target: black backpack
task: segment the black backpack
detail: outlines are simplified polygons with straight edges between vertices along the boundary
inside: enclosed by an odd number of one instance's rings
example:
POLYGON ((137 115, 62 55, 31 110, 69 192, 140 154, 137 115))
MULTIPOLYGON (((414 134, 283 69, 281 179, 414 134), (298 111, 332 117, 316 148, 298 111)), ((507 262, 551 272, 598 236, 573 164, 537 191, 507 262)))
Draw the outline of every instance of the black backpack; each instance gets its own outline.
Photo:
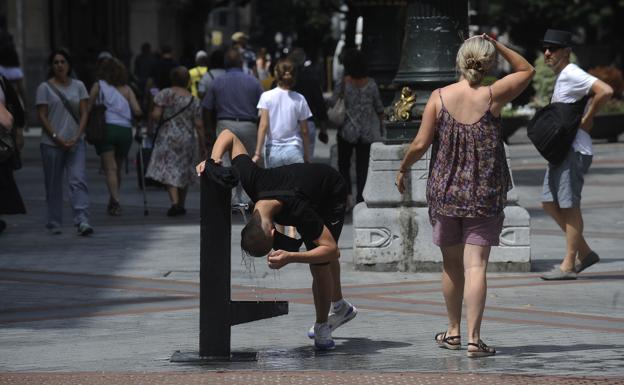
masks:
POLYGON ((550 163, 554 165, 560 164, 565 158, 568 153, 573 142, 580 124, 588 97, 587 96, 576 102, 572 103, 552 103, 539 110, 529 122, 527 126, 527 135, 536 148, 545 159, 550 163))

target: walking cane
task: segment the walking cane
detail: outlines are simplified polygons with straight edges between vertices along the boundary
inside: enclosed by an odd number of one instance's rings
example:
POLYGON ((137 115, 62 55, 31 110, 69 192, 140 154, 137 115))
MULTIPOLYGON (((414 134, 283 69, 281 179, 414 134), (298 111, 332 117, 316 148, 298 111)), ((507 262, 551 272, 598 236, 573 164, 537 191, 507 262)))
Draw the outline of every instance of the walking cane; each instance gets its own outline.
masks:
POLYGON ((139 138, 140 138, 139 145, 139 166, 140 180, 141 188, 143 196, 143 200, 144 216, 148 216, 149 214, 147 207, 146 189, 145 178, 145 171, 144 166, 145 168, 143 153, 143 143, 145 139, 145 134, 141 132, 139 138))

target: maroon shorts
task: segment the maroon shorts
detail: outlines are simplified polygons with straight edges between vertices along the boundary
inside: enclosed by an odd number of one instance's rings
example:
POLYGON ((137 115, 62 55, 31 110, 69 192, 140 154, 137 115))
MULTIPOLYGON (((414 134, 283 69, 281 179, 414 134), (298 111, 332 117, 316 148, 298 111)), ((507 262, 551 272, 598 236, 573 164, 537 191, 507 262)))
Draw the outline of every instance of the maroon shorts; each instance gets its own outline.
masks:
POLYGON ((441 216, 436 216, 433 228, 433 243, 441 247, 452 246, 458 244, 469 244, 481 246, 499 246, 499 238, 502 228, 505 214, 501 213, 500 215, 493 217, 469 218, 441 216))

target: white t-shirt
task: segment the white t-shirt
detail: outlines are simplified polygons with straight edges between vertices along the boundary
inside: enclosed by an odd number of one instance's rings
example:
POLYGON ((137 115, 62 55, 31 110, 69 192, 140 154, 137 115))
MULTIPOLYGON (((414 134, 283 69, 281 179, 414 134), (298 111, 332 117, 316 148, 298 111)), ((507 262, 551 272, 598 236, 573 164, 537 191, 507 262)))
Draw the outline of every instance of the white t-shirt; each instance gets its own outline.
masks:
MULTIPOLYGON (((551 102, 573 103, 581 99, 588 94, 597 78, 587 73, 575 64, 569 63, 557 76, 551 102)), ((585 130, 579 129, 573 143, 573 148, 577 151, 585 155, 593 155, 591 137, 585 130)))
POLYGON ((277 87, 269 91, 262 93, 257 106, 258 109, 264 109, 268 110, 269 118, 269 130, 267 131, 266 144, 277 145, 290 145, 294 144, 303 148, 303 142, 299 126, 299 122, 311 117, 312 113, 304 96, 294 91, 287 90, 277 87))

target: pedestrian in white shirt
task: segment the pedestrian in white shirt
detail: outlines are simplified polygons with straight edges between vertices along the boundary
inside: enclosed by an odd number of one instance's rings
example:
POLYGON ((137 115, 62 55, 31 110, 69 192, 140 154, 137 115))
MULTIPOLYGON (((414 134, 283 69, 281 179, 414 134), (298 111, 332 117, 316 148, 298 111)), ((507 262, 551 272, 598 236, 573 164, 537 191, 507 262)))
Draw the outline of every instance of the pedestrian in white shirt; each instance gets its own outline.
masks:
POLYGON ((275 167, 295 163, 309 162, 309 140, 307 119, 311 117, 312 113, 304 96, 290 89, 294 85, 296 73, 296 67, 290 59, 284 59, 279 61, 275 68, 277 87, 262 94, 257 106, 260 112, 260 120, 255 153, 253 157, 254 162, 259 162, 263 155, 263 147, 266 140, 266 147, 264 153, 267 167, 275 167))
POLYGON ((545 280, 561 280, 576 279, 577 274, 599 261, 599 257, 588 245, 583 235, 583 221, 580 205, 584 176, 590 168, 593 155, 591 138, 589 134, 593 125, 593 118, 602 105, 612 96, 613 90, 608 84, 590 75, 574 64, 570 63, 571 45, 571 32, 548 29, 543 40, 543 47, 545 62, 557 75, 551 102, 573 103, 578 101, 588 94, 591 98, 587 105, 574 141, 565 160, 559 165, 548 164, 543 185, 542 207, 557 223, 566 235, 566 251, 560 267, 540 277, 545 280))

